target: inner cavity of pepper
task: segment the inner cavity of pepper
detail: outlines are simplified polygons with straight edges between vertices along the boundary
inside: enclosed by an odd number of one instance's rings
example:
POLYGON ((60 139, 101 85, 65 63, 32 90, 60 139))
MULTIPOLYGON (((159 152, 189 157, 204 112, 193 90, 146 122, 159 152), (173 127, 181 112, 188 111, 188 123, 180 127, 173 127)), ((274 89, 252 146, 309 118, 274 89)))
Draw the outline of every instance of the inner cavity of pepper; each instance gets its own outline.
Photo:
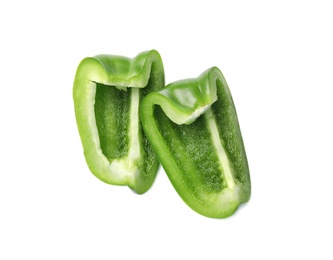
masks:
POLYGON ((113 86, 105 85, 96 82, 95 106, 94 107, 96 123, 99 135, 100 144, 103 154, 107 157, 109 161, 127 156, 129 151, 129 138, 128 133, 130 130, 130 123, 131 95, 132 91, 131 87, 126 90, 120 90, 113 86))
POLYGON ((188 125, 185 124, 181 125, 176 124, 169 119, 161 108, 160 106, 155 106, 155 116, 159 130, 163 136, 167 141, 165 142, 171 154, 173 154, 175 162, 181 170, 184 182, 194 193, 198 199, 206 200, 202 196, 206 193, 211 193, 220 192, 227 186, 227 182, 223 178, 221 165, 212 139, 209 127, 207 127, 207 123, 204 114, 198 117, 192 124, 188 125))

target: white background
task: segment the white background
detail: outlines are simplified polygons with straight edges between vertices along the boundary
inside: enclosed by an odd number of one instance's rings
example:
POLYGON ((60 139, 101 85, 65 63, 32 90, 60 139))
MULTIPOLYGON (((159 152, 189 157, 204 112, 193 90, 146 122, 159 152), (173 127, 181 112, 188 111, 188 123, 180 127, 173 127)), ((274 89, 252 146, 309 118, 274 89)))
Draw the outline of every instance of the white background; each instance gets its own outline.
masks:
POLYGON ((333 229, 332 219, 333 179, 332 101, 333 75, 333 10, 328 1, 179 1, 175 4, 169 2, 147 1, 38 1, 1 1, 0 6, 0 187, 0 259, 302 259, 332 259, 333 229), (211 66, 218 66, 226 78, 235 101, 249 162, 253 190, 251 200, 232 217, 220 220, 206 218, 196 213, 186 206, 174 190, 164 172, 160 171, 152 188, 144 195, 136 195, 126 187, 111 186, 101 182, 90 173, 86 165, 75 121, 72 97, 72 85, 77 65, 84 57, 104 53, 133 57, 140 52, 149 49, 157 49, 163 58, 167 83, 180 79, 197 76, 211 66))

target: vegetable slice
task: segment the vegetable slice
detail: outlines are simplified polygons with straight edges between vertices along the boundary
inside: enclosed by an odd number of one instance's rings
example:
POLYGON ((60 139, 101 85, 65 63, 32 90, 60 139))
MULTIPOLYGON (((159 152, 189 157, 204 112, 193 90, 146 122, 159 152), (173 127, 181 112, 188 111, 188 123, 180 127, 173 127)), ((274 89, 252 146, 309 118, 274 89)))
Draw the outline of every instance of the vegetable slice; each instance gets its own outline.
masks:
POLYGON ((84 150, 85 159, 92 173, 101 180, 109 184, 122 185, 127 185, 139 194, 146 192, 151 186, 155 178, 158 169, 159 163, 142 129, 139 113, 139 108, 141 101, 149 92, 161 89, 164 85, 164 72, 161 57, 157 51, 153 50, 141 53, 132 59, 120 56, 100 55, 90 58, 85 58, 79 65, 76 73, 73 90, 74 105, 77 124, 84 150))
POLYGON ((251 188, 248 164, 234 104, 227 84, 222 74, 218 68, 214 67, 205 72, 197 78, 179 81, 170 84, 160 91, 151 93, 144 98, 140 108, 140 114, 144 130, 158 158, 174 187, 183 200, 194 210, 203 215, 215 218, 223 218, 232 215, 241 203, 246 203, 250 199, 251 188))

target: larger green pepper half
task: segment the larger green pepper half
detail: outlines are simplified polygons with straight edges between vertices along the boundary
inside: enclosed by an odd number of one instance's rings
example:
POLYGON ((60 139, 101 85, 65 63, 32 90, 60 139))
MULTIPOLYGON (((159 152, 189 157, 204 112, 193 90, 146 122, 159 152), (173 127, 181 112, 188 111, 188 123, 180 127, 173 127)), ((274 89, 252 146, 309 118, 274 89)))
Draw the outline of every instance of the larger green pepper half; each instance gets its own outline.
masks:
POLYGON ((180 81, 170 84, 165 89, 147 95, 141 104, 140 113, 144 130, 152 146, 175 189, 186 203, 197 212, 208 217, 221 218, 227 217, 233 214, 241 203, 248 202, 250 195, 250 180, 248 164, 234 104, 227 84, 222 74, 218 68, 214 67, 206 71, 197 78, 180 81))
POLYGON ((120 185, 127 185, 140 195, 149 189, 155 178, 159 164, 142 129, 141 123, 139 119, 139 106, 142 100, 149 92, 158 90, 164 87, 164 72, 161 57, 155 50, 141 53, 132 59, 120 56, 101 55, 90 58, 85 58, 78 67, 74 83, 73 93, 76 118, 87 164, 94 175, 106 183, 120 185))

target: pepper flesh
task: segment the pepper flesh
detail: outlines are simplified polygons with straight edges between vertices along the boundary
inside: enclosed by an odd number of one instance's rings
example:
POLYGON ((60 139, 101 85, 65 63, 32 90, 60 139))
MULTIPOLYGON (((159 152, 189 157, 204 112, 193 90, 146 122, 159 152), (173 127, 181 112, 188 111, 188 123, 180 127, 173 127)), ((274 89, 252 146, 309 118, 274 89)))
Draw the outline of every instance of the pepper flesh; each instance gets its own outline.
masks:
POLYGON ((164 73, 162 59, 156 50, 141 53, 132 59, 120 56, 100 55, 83 59, 78 67, 74 82, 73 92, 76 120, 84 151, 85 158, 91 172, 101 180, 109 184, 122 185, 127 185, 137 193, 142 194, 150 188, 155 178, 158 169, 159 163, 142 129, 139 113, 139 106, 142 100, 149 92, 161 89, 164 85, 164 73))
POLYGON ((216 218, 223 218, 232 215, 237 209, 240 204, 249 201, 251 190, 249 170, 244 146, 234 105, 228 86, 222 74, 218 68, 214 67, 201 74, 198 78, 179 81, 168 85, 163 90, 147 95, 141 104, 140 113, 144 130, 158 158, 174 187, 181 197, 192 209, 205 216, 216 218))

